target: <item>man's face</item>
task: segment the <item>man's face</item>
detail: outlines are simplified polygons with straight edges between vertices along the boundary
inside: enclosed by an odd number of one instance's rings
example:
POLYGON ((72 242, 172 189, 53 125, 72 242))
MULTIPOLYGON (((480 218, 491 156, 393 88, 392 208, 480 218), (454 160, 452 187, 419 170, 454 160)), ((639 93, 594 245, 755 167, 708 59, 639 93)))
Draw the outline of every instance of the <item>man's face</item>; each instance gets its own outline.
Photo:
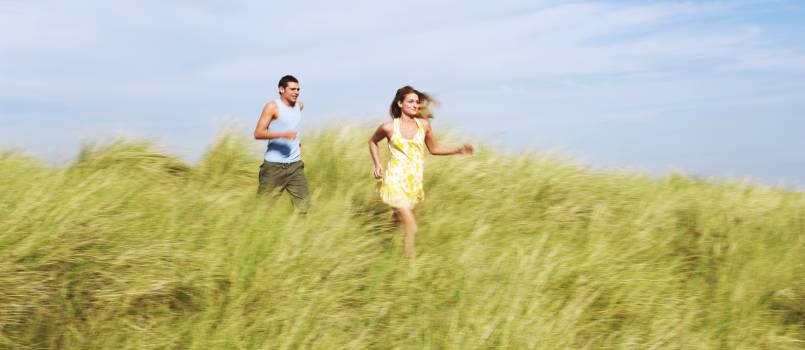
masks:
POLYGON ((286 87, 279 87, 279 90, 281 97, 290 102, 295 103, 297 100, 300 93, 300 88, 298 83, 294 82, 288 82, 286 87))

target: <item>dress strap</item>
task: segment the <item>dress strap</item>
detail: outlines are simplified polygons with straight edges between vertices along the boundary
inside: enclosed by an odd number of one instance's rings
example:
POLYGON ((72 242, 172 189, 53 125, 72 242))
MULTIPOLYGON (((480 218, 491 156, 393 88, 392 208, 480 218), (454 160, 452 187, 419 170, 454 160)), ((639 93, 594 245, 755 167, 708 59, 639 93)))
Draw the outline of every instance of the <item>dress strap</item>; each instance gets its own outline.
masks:
POLYGON ((421 131, 424 136, 425 129, 424 131, 424 129, 421 125, 418 119, 420 118, 413 118, 416 124, 418 129, 417 133, 419 133, 421 131))

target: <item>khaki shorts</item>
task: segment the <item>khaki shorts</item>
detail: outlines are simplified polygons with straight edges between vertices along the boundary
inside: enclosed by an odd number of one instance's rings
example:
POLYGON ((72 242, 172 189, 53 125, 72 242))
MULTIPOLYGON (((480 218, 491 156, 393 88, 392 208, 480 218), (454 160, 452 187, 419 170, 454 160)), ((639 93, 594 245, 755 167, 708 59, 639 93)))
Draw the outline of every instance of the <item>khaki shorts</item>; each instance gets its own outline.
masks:
POLYGON ((301 161, 290 163, 277 163, 264 161, 260 168, 258 194, 262 195, 267 194, 275 197, 279 196, 283 192, 288 192, 291 198, 292 203, 295 209, 303 212, 307 212, 309 205, 308 185, 304 170, 304 163, 301 161))

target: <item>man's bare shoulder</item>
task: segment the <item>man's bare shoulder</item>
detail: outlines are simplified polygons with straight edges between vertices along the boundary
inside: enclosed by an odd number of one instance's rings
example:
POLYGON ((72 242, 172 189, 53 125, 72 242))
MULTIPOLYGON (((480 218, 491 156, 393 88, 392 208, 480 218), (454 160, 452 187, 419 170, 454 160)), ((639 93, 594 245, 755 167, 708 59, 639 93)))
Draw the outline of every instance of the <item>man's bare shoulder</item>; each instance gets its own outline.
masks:
POLYGON ((264 118, 274 119, 277 115, 279 111, 279 109, 275 101, 269 101, 264 105, 263 110, 261 117, 264 118))

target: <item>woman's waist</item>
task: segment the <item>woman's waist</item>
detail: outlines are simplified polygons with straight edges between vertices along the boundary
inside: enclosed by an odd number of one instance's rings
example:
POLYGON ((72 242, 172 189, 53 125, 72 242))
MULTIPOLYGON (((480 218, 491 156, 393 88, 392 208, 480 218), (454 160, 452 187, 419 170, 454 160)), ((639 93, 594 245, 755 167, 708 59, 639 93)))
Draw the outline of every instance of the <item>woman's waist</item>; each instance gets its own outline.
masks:
POLYGON ((420 156, 416 156, 408 157, 403 156, 401 157, 392 155, 388 162, 389 166, 401 167, 418 165, 421 166, 424 164, 424 158, 420 156))
POLYGON ((401 173, 412 174, 420 176, 423 174, 424 167, 422 163, 408 163, 402 164, 389 161, 386 168, 386 172, 390 173, 395 174, 401 173))
POLYGON ((416 149, 411 150, 411 149, 405 151, 391 147, 390 151, 390 155, 391 159, 396 159, 402 161, 402 160, 413 161, 418 161, 422 160, 424 156, 424 152, 420 150, 416 149))

